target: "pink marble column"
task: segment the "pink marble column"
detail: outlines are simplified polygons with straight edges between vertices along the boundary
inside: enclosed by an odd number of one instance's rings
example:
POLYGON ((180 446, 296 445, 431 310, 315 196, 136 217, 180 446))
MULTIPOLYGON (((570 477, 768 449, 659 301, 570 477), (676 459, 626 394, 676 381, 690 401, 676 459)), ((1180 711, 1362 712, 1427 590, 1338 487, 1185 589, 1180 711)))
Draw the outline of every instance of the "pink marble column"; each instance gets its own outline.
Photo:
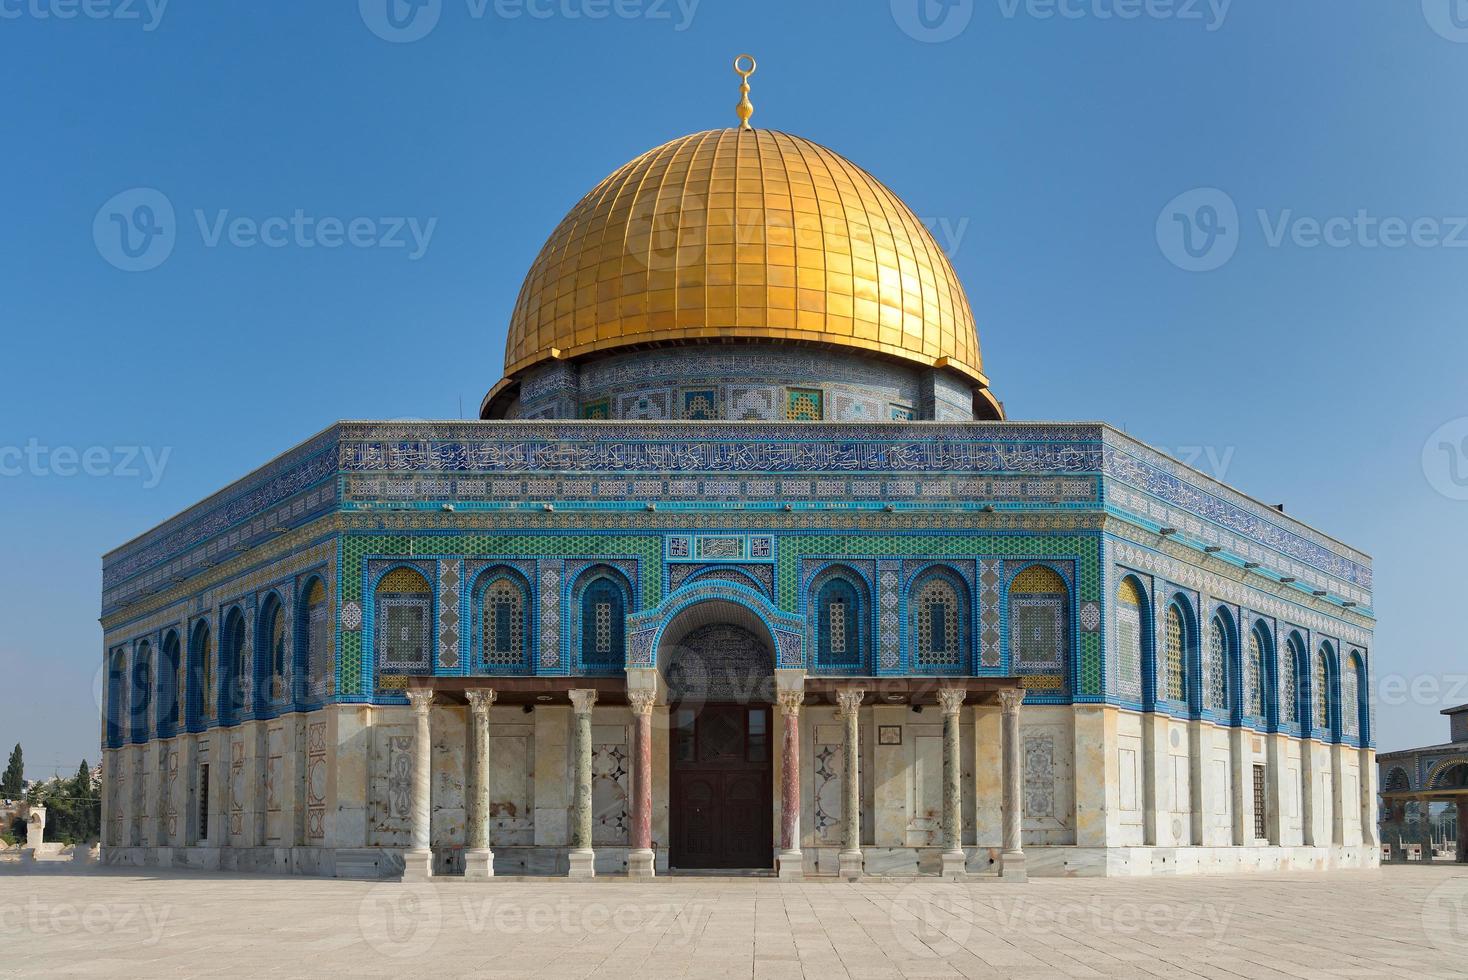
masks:
POLYGON ((800 747, 799 712, 804 699, 804 690, 781 690, 777 696, 782 710, 783 736, 781 766, 781 848, 778 864, 779 877, 785 879, 798 879, 803 877, 803 859, 800 847, 800 747))
POLYGON ((651 718, 656 692, 647 690, 634 690, 627 693, 634 720, 634 764, 631 848, 628 861, 628 872, 630 877, 653 877, 655 873, 655 853, 652 847, 652 731, 651 718))

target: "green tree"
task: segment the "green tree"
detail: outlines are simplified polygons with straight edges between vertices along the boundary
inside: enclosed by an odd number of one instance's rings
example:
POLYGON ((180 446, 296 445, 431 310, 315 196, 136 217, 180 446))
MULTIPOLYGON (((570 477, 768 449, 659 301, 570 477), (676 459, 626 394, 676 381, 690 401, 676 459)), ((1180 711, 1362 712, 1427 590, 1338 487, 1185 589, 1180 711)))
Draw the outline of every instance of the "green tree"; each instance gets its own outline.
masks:
POLYGON ((21 798, 23 790, 23 758, 21 745, 17 743, 10 755, 8 764, 0 781, 0 797, 14 800, 21 798))

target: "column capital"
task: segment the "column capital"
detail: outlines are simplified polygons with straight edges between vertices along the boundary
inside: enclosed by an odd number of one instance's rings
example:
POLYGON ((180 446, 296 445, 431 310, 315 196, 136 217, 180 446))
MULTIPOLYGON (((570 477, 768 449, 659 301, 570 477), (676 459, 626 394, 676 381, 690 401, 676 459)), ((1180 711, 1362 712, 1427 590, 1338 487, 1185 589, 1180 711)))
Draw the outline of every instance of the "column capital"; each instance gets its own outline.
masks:
POLYGON ((656 698, 656 692, 652 690, 640 689, 642 690, 628 690, 627 695, 629 705, 634 715, 642 716, 651 714, 656 698))
POLYGON ((786 690, 777 691, 777 703, 785 712, 798 713, 804 702, 805 694, 803 690, 786 690))
POLYGON ((1008 714, 1017 713, 1025 697, 1025 691, 1021 688, 1011 688, 998 691, 998 697, 1004 713, 1008 714))
POLYGON ((406 694, 415 713, 422 714, 427 714, 435 693, 430 689, 408 689, 406 694))
POLYGON ((942 711, 946 715, 959 713, 966 699, 967 690, 958 688, 940 688, 937 695, 942 711))
POLYGON ((597 701, 597 691, 593 689, 575 689, 568 692, 575 713, 579 715, 588 714, 597 701))
POLYGON ((497 699, 497 692, 492 689, 472 689, 465 692, 471 710, 476 714, 487 712, 497 699))
POLYGON ((858 688, 845 688, 837 690, 836 695, 842 716, 851 716, 859 709, 865 696, 865 690, 858 688))

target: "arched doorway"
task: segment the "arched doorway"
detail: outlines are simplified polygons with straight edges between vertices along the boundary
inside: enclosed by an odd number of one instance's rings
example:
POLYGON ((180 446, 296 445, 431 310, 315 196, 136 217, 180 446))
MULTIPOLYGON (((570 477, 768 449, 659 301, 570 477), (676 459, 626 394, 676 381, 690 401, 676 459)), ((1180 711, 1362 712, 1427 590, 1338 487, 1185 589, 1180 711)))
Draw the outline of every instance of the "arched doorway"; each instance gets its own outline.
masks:
POLYGON ((687 607, 670 621, 658 643, 658 662, 668 689, 671 728, 669 742, 670 866, 676 870, 774 868, 772 704, 775 689, 773 647, 769 632, 757 615, 738 603, 713 600, 687 607))

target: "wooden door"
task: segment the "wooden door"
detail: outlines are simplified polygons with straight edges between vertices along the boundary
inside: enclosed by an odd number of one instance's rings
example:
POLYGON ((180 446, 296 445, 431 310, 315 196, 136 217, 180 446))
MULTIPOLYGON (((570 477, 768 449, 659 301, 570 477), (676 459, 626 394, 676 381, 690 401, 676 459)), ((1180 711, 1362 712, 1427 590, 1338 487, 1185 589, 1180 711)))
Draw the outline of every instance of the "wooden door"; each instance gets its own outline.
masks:
POLYGON ((671 832, 670 864, 677 869, 765 869, 773 867, 772 756, 770 740, 770 710, 769 706, 709 705, 695 711, 675 708, 671 747, 671 832))

